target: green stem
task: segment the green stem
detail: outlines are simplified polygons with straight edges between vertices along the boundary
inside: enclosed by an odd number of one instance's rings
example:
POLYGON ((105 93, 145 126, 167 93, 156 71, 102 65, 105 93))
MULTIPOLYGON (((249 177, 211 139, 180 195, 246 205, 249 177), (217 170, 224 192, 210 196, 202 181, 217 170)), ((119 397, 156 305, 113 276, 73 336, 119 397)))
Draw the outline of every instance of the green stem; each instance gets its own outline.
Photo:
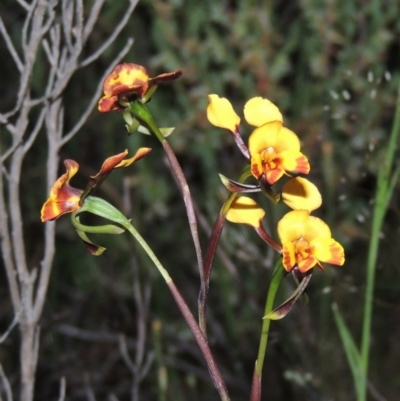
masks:
MULTIPOLYGON (((276 294, 282 279, 285 276, 286 272, 282 265, 282 260, 280 257, 275 266, 273 273, 266 300, 264 315, 265 316, 273 310, 273 306, 276 294)), ((269 329, 271 320, 264 317, 262 328, 258 354, 256 363, 255 374, 259 377, 261 377, 266 350, 268 341, 269 329)))
POLYGON ((210 374, 210 375, 222 401, 230 401, 227 389, 224 381, 210 349, 206 338, 203 334, 196 320, 190 310, 186 302, 181 295, 170 276, 150 247, 144 239, 134 227, 129 222, 128 224, 124 224, 124 226, 135 238, 143 249, 148 255, 164 279, 175 301, 190 329, 206 361, 210 374))
POLYGON ((398 144, 400 132, 400 82, 399 82, 397 106, 393 125, 386 155, 378 175, 378 185, 373 216, 371 237, 367 261, 367 279, 366 286, 361 345, 361 364, 360 368, 362 377, 360 386, 355 386, 359 389, 358 396, 358 401, 366 401, 367 393, 367 382, 369 358, 373 306, 373 298, 376 268, 379 245, 380 232, 382 227, 384 217, 386 213, 389 203, 388 191, 390 191, 391 175, 396 148, 398 144))
POLYGON ((181 191, 186 208, 187 215, 191 233, 195 249, 201 282, 203 282, 203 257, 199 238, 197 222, 192 199, 187 181, 180 165, 168 141, 164 137, 149 111, 145 105, 139 101, 131 102, 130 110, 135 117, 145 124, 161 143, 167 156, 172 171, 174 175, 179 188, 181 191))

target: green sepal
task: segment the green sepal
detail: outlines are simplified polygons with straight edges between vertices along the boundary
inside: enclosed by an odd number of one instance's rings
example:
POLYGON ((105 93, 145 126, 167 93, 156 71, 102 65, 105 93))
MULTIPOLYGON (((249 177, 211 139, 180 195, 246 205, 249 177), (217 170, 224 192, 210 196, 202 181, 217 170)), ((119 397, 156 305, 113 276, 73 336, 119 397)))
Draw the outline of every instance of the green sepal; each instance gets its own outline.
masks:
POLYGON ((141 101, 137 100, 130 103, 130 110, 131 114, 137 118, 140 122, 144 123, 149 130, 155 135, 156 135, 161 143, 164 139, 163 135, 154 120, 151 114, 144 104, 141 101))
POLYGON ((123 117, 126 123, 126 125, 125 126, 129 134, 131 134, 135 132, 139 128, 140 124, 139 120, 138 120, 134 117, 132 115, 129 108, 126 108, 123 113, 123 117))
MULTIPOLYGON (((126 228, 130 226, 130 220, 125 217, 119 210, 112 205, 106 201, 100 198, 92 196, 87 196, 84 200, 82 207, 72 214, 75 216, 79 213, 88 212, 94 214, 114 222, 126 228)), ((102 230, 101 227, 107 227, 106 231, 107 230, 113 231, 115 226, 110 225, 108 226, 99 226, 100 230, 102 230)), ((114 234, 118 234, 121 232, 108 232, 114 234)), ((99 233, 99 231, 90 231, 93 232, 99 233)), ((104 231, 101 233, 105 233, 104 231)), ((91 228, 94 229, 94 227, 91 228)))
POLYGON ((76 215, 72 215, 71 218, 72 223, 77 230, 87 233, 100 234, 121 234, 125 232, 125 229, 122 228, 118 226, 110 224, 110 225, 91 226, 85 225, 80 223, 79 217, 76 215))
POLYGON ((147 91, 143 97, 139 100, 143 103, 147 103, 151 98, 153 94, 154 94, 158 87, 158 85, 152 85, 147 91))
POLYGON ((281 319, 287 315, 290 311, 297 300, 303 293, 307 286, 311 278, 312 274, 312 269, 310 273, 305 276, 291 296, 283 303, 263 317, 263 319, 277 320, 281 319))
POLYGON ((241 193, 249 193, 260 192, 261 190, 260 186, 256 185, 243 184, 236 181, 230 179, 221 174, 219 174, 220 179, 223 184, 230 192, 241 193))
POLYGON ((106 249, 107 248, 105 248, 93 243, 94 242, 90 241, 85 232, 81 231, 78 229, 76 229, 77 233, 79 236, 83 241, 86 248, 91 254, 95 256, 99 256, 103 254, 106 249))
MULTIPOLYGON (((175 129, 175 127, 162 127, 164 128, 159 128, 159 129, 163 136, 165 138, 171 135, 172 133, 175 129)), ((138 129, 138 133, 139 132, 146 135, 150 135, 152 134, 150 130, 146 127, 142 125, 139 125, 138 129)))

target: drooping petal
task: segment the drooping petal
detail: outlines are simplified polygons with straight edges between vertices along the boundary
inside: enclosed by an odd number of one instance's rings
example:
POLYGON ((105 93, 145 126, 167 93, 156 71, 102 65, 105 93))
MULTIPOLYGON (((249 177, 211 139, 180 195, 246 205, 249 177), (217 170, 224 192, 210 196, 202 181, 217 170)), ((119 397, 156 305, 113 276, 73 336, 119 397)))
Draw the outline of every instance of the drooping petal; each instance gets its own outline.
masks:
POLYGON ((151 148, 143 147, 138 149, 134 156, 128 159, 124 159, 113 168, 115 169, 123 167, 127 167, 146 156, 151 152, 151 148))
POLYGON ((80 166, 73 160, 68 159, 64 161, 67 171, 56 181, 51 190, 49 199, 44 204, 41 210, 41 218, 42 222, 54 220, 66 213, 72 212, 80 208, 79 201, 81 195, 83 191, 72 187, 68 184, 70 180, 77 172, 80 166))
POLYGON ((267 123, 274 121, 278 121, 283 122, 283 118, 277 106, 267 99, 256 97, 251 99, 245 104, 244 111, 244 115, 246 120, 248 124, 258 127, 267 123))
POLYGON ((345 260, 343 247, 336 241, 332 238, 317 238, 311 242, 311 247, 312 245, 314 255, 319 261, 337 265, 342 266, 345 260))
POLYGON ((226 177, 221 174, 219 174, 220 179, 223 184, 229 191, 239 193, 249 193, 260 192, 261 190, 260 186, 259 185, 255 185, 245 184, 238 182, 232 180, 226 177))
POLYGON ((123 167, 127 167, 144 157, 151 151, 151 148, 146 148, 142 147, 144 148, 139 148, 135 155, 129 159, 125 159, 126 155, 128 154, 128 150, 116 155, 110 157, 105 160, 99 172, 95 175, 90 177, 89 183, 86 188, 81 197, 80 202, 82 205, 83 200, 100 185, 109 174, 116 169, 123 167))
POLYGON ((118 101, 118 96, 104 96, 99 100, 98 105, 98 110, 103 113, 106 112, 117 110, 122 110, 123 108, 118 101))
POLYGON ((172 72, 166 73, 164 73, 152 78, 150 78, 150 81, 152 85, 158 85, 164 83, 166 83, 170 81, 175 80, 182 76, 182 72, 181 70, 177 70, 172 72))
POLYGON ((291 172, 304 174, 308 174, 310 170, 310 165, 306 156, 299 151, 293 151, 290 150, 279 153, 280 158, 282 167, 287 171, 291 172))
POLYGON ((230 102, 225 98, 220 98, 218 95, 212 94, 208 96, 209 104, 207 108, 207 117, 210 123, 217 127, 229 130, 233 133, 237 133, 239 129, 240 119, 238 115, 235 112, 230 102))
POLYGON ((283 202, 293 209, 296 210, 302 209, 310 211, 310 212, 320 207, 322 203, 322 198, 320 193, 317 187, 307 179, 301 177, 297 177, 291 179, 287 181, 283 187, 282 192, 282 198, 283 202))
POLYGON ((312 272, 309 274, 305 275, 292 295, 284 302, 279 306, 265 316, 263 317, 273 320, 277 320, 281 319, 287 315, 290 311, 295 303, 298 299, 304 292, 312 276, 312 272))
POLYGON ((107 248, 98 245, 94 243, 87 237, 86 233, 80 230, 76 229, 76 231, 79 236, 83 241, 86 249, 93 255, 95 256, 99 256, 103 254, 106 249, 107 248))
POLYGON ((236 198, 232 203, 226 215, 226 219, 231 222, 235 223, 246 224, 255 227, 259 227, 261 221, 265 214, 264 210, 252 199, 248 197, 242 196, 236 198))

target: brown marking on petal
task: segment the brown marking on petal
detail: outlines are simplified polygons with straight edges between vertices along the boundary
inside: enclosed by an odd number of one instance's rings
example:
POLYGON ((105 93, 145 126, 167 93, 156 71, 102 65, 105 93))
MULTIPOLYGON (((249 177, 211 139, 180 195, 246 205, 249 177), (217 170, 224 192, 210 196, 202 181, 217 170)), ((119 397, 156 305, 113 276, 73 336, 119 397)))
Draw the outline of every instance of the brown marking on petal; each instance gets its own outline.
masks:
POLYGON ((75 175, 80 165, 73 160, 68 159, 64 161, 67 171, 56 181, 51 190, 49 199, 45 202, 41 210, 41 218, 42 222, 54 220, 66 213, 72 212, 79 209, 79 199, 83 191, 72 187, 69 184, 70 179, 75 175))
POLYGON ((329 250, 331 254, 332 255, 330 259, 325 262, 327 263, 333 264, 341 266, 344 264, 345 259, 343 249, 339 244, 335 243, 334 243, 330 245, 329 250))
POLYGON ((103 96, 105 97, 101 98, 98 104, 98 110, 101 112, 107 112, 117 110, 121 110, 124 108, 119 104, 118 100, 118 96, 114 96, 108 97, 110 96, 103 96))
POLYGON ((149 83, 149 77, 146 69, 142 66, 131 63, 124 63, 116 66, 112 73, 106 78, 103 84, 103 90, 105 95, 108 96, 126 94, 131 94, 135 93, 142 97, 147 92, 149 83))
POLYGON ((140 148, 132 158, 124 160, 128 153, 127 150, 119 154, 110 157, 105 160, 99 172, 95 175, 90 177, 89 183, 80 198, 81 206, 85 198, 99 186, 112 171, 118 168, 126 167, 132 164, 136 161, 146 156, 151 150, 151 148, 140 148))
POLYGON ((298 262, 298 267, 300 271, 300 272, 304 273, 313 268, 317 263, 318 262, 316 258, 312 255, 310 255, 310 256, 298 262))
POLYGON ((290 272, 293 268, 294 267, 292 263, 291 252, 290 253, 287 249, 283 248, 282 253, 282 263, 286 271, 290 272))
POLYGON ((161 83, 165 83, 170 81, 175 80, 182 76, 183 72, 181 70, 177 70, 175 71, 161 74, 153 78, 150 78, 150 81, 152 85, 157 85, 161 83))
POLYGON ((260 168, 261 167, 258 162, 255 162, 251 163, 251 172, 254 177, 258 179, 260 178, 263 173, 262 169, 261 171, 260 168))
POLYGON ((125 158, 129 151, 125 150, 125 151, 119 154, 110 157, 106 159, 103 163, 99 172, 95 176, 91 176, 88 184, 80 199, 80 204, 82 204, 85 198, 99 186, 110 173, 114 170, 116 165, 117 165, 125 158))
POLYGON ((150 153, 152 149, 151 148, 147 148, 144 147, 140 148, 139 148, 135 155, 132 158, 123 160, 114 167, 114 169, 123 167, 127 167, 134 163, 135 162, 141 159, 150 153))
POLYGON ((148 91, 149 83, 138 79, 136 79, 134 83, 130 85, 118 85, 114 87, 112 91, 112 95, 123 95, 127 96, 135 94, 139 96, 139 97, 143 97, 146 92, 148 91))
POLYGON ((293 171, 298 173, 307 174, 309 173, 310 169, 310 165, 306 156, 302 155, 296 159, 296 166, 294 170, 293 171))
POLYGON ((284 172, 283 168, 282 168, 278 166, 277 167, 271 170, 265 171, 265 175, 267 182, 271 185, 275 184, 279 179, 283 176, 284 172))
POLYGON ((84 241, 85 248, 93 255, 95 256, 99 256, 104 253, 105 249, 106 248, 84 241))

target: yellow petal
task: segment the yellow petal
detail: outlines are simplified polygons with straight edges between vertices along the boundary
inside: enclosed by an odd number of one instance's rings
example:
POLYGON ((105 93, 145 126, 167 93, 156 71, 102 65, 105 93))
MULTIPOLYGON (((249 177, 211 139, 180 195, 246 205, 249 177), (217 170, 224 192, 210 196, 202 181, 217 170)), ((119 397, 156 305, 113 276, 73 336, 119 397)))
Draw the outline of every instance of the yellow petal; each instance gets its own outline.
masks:
POLYGON ((279 153, 280 163, 284 170, 295 173, 308 174, 310 170, 310 165, 308 161, 307 157, 298 151, 284 151, 279 153))
POLYGON ((283 202, 287 204, 291 208, 295 210, 303 209, 305 210, 312 211, 320 207, 322 203, 322 198, 320 193, 317 187, 307 179, 301 177, 297 177, 289 180, 283 187, 282 192, 282 198, 283 202))
POLYGON ((343 265, 345 260, 343 247, 336 241, 332 238, 319 238, 311 242, 311 247, 312 245, 314 255, 319 261, 337 265, 343 265))
POLYGON ((221 128, 226 129, 234 133, 238 131, 240 120, 239 116, 235 112, 230 102, 225 98, 221 98, 217 95, 213 94, 208 96, 209 104, 207 108, 207 117, 210 123, 217 127, 221 128))
POLYGON ((289 242, 293 242, 298 239, 303 237, 307 221, 309 217, 309 212, 306 210, 293 210, 295 211, 288 212, 278 223, 277 229, 280 240, 283 245, 289 242))
POLYGON ((309 216, 305 223, 305 226, 303 235, 304 239, 308 240, 310 243, 314 240, 318 238, 331 238, 331 232, 329 226, 323 221, 317 217, 309 216))
POLYGON ((277 152, 280 152, 288 150, 295 151, 300 151, 300 141, 297 135, 292 131, 285 127, 282 127, 279 132, 279 136, 276 143, 275 148, 277 152))
POLYGON ((266 124, 260 127, 255 129, 252 133, 249 138, 249 151, 251 156, 257 153, 261 153, 265 150, 269 148, 275 149, 277 145, 279 138, 279 133, 282 127, 282 123, 278 121, 274 121, 266 124))
POLYGON ((286 271, 290 272, 295 265, 295 262, 296 264, 294 249, 294 245, 292 242, 288 242, 283 244, 282 251, 282 263, 286 271))
POLYGON ((258 127, 267 123, 274 121, 278 121, 283 122, 282 114, 279 111, 278 107, 268 100, 260 97, 256 97, 251 99, 245 104, 244 111, 244 115, 246 120, 248 124, 258 127))
POLYGON ((226 215, 226 219, 231 222, 235 223, 246 224, 252 226, 256 228, 260 226, 260 220, 264 217, 265 213, 263 209, 252 199, 248 197, 242 196, 236 198, 232 203, 226 215))

